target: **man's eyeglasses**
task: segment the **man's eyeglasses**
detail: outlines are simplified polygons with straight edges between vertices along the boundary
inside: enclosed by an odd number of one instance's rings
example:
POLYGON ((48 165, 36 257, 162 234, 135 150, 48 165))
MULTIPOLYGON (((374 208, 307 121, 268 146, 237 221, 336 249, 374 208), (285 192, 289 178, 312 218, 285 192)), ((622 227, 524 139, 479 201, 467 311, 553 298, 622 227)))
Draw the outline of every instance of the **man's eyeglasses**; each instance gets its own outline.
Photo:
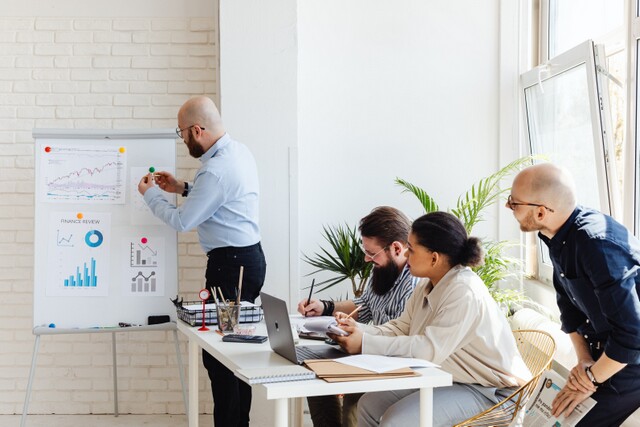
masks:
POLYGON ((543 207, 548 210, 548 211, 553 213, 555 211, 554 210, 544 205, 540 204, 527 203, 523 202, 522 203, 518 202, 514 202, 511 195, 509 195, 507 201, 507 205, 511 210, 515 210, 515 207, 521 205, 526 206, 543 207))
POLYGON ((359 244, 361 250, 362 250, 366 257, 370 258, 371 260, 375 259, 378 255, 384 251, 390 247, 388 246, 386 246, 379 251, 374 254, 372 254, 368 251, 366 250, 362 244, 359 244))
MULTIPOLYGON (((195 124, 181 129, 180 130, 179 126, 175 128, 176 134, 177 134, 179 138, 184 139, 183 136, 182 132, 191 128, 198 125, 195 124)), ((200 127, 200 129, 204 131, 205 129, 206 128, 200 127)))

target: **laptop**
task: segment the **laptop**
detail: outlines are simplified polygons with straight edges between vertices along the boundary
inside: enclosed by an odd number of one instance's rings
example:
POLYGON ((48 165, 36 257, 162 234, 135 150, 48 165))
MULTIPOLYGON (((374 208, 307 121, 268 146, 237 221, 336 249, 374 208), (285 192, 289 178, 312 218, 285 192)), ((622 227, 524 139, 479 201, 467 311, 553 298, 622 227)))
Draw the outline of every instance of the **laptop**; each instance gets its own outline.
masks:
POLYGON ((269 344, 274 352, 296 364, 303 364, 304 360, 315 359, 333 359, 348 356, 348 354, 329 345, 305 346, 295 346, 288 310, 285 301, 265 293, 260 293, 265 322, 267 327, 267 334, 269 338, 269 344))

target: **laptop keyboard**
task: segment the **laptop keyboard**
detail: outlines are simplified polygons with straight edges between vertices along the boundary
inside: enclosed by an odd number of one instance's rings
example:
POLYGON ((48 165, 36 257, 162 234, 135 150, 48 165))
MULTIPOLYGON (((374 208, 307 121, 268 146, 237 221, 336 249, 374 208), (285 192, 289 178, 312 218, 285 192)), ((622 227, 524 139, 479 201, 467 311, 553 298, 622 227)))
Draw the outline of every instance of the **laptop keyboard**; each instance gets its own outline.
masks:
POLYGON ((320 359, 325 358, 321 355, 319 355, 310 349, 306 347, 296 347, 296 354, 299 361, 307 360, 312 359, 320 359))

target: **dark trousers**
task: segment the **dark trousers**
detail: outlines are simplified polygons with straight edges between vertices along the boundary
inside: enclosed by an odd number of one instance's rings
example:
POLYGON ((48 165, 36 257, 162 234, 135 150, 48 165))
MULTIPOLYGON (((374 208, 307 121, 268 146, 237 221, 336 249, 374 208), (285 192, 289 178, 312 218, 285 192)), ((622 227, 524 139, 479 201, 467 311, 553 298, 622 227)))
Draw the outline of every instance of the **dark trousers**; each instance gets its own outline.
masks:
POLYGON ((357 427, 357 402, 364 393, 353 393, 340 396, 336 395, 316 396, 307 398, 311 418, 314 427, 357 427))
MULTIPOLYGON (((243 285, 241 295, 242 300, 252 302, 257 298, 263 285, 266 272, 266 262, 260 243, 246 247, 227 247, 214 249, 207 254, 208 258, 206 274, 206 287, 213 293, 213 287, 221 287, 225 299, 236 300, 240 266, 244 266, 243 275, 243 285)), ((251 406, 251 387, 236 378, 235 374, 203 349, 203 363, 208 372, 211 383, 214 405, 214 427, 249 427, 249 414, 251 406)))
MULTIPOLYGON (((596 391, 591 397, 598 402, 579 422, 575 427, 615 427, 620 425, 634 412, 640 407, 640 365, 628 365, 613 376, 596 390, 596 391)), ((604 343, 600 344, 597 349, 591 344, 591 351, 593 359, 596 360, 601 356, 604 343)))

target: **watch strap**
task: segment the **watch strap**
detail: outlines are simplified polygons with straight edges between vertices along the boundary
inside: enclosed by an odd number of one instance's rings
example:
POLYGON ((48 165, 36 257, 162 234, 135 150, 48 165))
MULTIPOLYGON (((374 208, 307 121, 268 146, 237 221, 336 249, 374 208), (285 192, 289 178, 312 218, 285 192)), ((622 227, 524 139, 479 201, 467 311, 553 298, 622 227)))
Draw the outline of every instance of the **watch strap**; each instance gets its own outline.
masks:
POLYGON ((586 369, 585 367, 585 372, 590 380, 594 386, 598 387, 602 385, 603 383, 598 382, 595 377, 591 370, 591 367, 587 367, 586 369))
POLYGON ((187 197, 189 192, 189 184, 186 180, 184 183, 184 189, 182 193, 182 197, 187 197))

